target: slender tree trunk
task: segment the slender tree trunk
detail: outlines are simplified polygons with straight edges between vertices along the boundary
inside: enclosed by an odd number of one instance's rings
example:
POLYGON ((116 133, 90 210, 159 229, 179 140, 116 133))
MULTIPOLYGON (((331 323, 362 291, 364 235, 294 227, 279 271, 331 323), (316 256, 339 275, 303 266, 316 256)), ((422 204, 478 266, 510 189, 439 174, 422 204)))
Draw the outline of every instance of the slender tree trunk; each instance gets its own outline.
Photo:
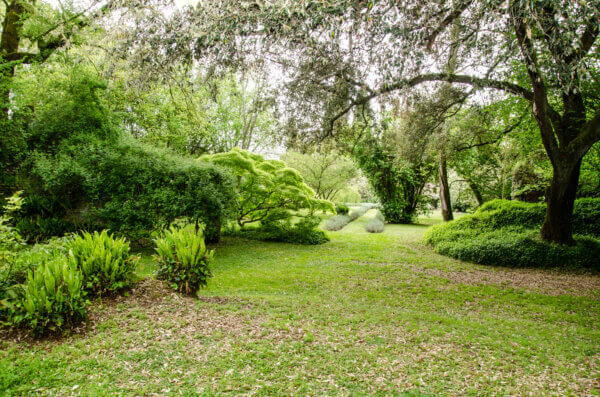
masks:
POLYGON ((447 161, 445 153, 441 152, 440 154, 438 163, 439 167, 439 179, 440 187, 439 185, 440 199, 441 211, 442 217, 445 222, 453 220, 453 214, 451 200, 449 183, 448 182, 447 161))
POLYGON ((574 204, 579 178, 581 163, 581 159, 574 164, 561 164, 555 167, 551 184, 547 192, 547 208, 545 221, 541 229, 541 235, 544 240, 564 244, 572 245, 574 242, 572 235, 572 219, 574 204))
POLYGON ((473 193, 477 202, 478 202, 478 206, 481 206, 484 202, 484 200, 481 192, 476 184, 470 180, 466 180, 469 187, 473 193))

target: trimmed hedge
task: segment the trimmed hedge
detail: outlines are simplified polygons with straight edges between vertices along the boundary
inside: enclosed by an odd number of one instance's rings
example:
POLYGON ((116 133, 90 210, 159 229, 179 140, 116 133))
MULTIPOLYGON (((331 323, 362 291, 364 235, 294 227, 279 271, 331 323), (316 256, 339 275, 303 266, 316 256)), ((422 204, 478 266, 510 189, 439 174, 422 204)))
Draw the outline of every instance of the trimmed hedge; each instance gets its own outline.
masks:
POLYGON ((574 226, 576 246, 564 246, 543 241, 539 236, 539 229, 545 217, 545 206, 541 204, 531 204, 515 201, 495 200, 481 206, 475 213, 451 222, 434 226, 425 235, 425 240, 434 247, 437 252, 452 257, 481 264, 514 267, 537 267, 546 268, 555 267, 588 268, 600 270, 600 199, 580 199, 575 202, 574 226))

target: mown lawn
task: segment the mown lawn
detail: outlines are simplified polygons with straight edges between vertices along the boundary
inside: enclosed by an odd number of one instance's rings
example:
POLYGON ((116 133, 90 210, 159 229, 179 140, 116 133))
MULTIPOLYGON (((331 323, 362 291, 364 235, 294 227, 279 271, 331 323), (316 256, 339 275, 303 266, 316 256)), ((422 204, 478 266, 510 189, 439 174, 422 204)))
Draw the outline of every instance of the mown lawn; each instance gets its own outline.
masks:
MULTIPOLYGON (((28 393, 92 395, 105 394, 204 394, 321 395, 360 394, 455 395, 474 394, 592 395, 600 393, 600 276, 594 275, 481 267, 452 260, 436 254, 420 240, 427 226, 387 226, 384 234, 374 235, 363 231, 364 217, 331 234, 331 243, 315 247, 226 239, 216 250, 213 279, 197 301, 172 293, 154 280, 145 280, 126 297, 95 303, 90 324, 66 338, 31 343, 6 335, 0 345, 0 390, 9 395, 28 393)), ((154 264, 146 257, 139 272, 149 275, 154 264)))

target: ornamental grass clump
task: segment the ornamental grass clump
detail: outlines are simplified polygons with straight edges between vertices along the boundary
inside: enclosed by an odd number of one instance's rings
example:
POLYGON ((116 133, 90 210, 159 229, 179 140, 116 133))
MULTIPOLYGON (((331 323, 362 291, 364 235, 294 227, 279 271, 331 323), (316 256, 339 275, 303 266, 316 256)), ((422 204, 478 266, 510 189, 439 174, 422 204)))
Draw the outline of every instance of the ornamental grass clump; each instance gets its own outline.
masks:
POLYGON ((383 232, 385 227, 383 222, 380 219, 374 218, 368 221, 365 225, 365 230, 369 233, 381 233, 383 232))
POLYGON ((159 265, 156 278, 169 282, 172 287, 179 292, 194 296, 200 288, 207 285, 208 279, 212 276, 209 266, 212 261, 214 251, 206 248, 204 240, 203 228, 196 228, 193 224, 182 227, 172 227, 164 232, 155 240, 156 248, 156 253, 155 257, 159 265))
POLYGON ((134 281, 134 273, 137 263, 137 258, 131 255, 129 242, 124 238, 116 238, 105 230, 100 233, 96 232, 92 234, 85 232, 75 237, 70 245, 69 254, 69 259, 82 273, 84 281, 84 289, 94 295, 101 295, 105 293, 114 293, 130 286, 134 281))

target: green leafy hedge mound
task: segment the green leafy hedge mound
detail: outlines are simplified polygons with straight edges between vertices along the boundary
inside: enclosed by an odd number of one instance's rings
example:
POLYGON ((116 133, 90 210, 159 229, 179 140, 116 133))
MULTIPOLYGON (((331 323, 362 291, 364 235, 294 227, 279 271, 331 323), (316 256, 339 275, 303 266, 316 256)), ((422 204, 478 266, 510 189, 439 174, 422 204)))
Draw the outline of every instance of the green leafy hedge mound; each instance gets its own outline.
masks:
POLYGON ((495 200, 481 206, 475 213, 451 222, 434 226, 425 235, 426 241, 433 246, 437 252, 456 258, 481 264, 515 267, 556 267, 589 268, 600 270, 600 199, 578 199, 575 204, 574 217, 575 246, 568 247, 542 241, 539 237, 539 231, 545 215, 545 205, 503 200, 495 200))

